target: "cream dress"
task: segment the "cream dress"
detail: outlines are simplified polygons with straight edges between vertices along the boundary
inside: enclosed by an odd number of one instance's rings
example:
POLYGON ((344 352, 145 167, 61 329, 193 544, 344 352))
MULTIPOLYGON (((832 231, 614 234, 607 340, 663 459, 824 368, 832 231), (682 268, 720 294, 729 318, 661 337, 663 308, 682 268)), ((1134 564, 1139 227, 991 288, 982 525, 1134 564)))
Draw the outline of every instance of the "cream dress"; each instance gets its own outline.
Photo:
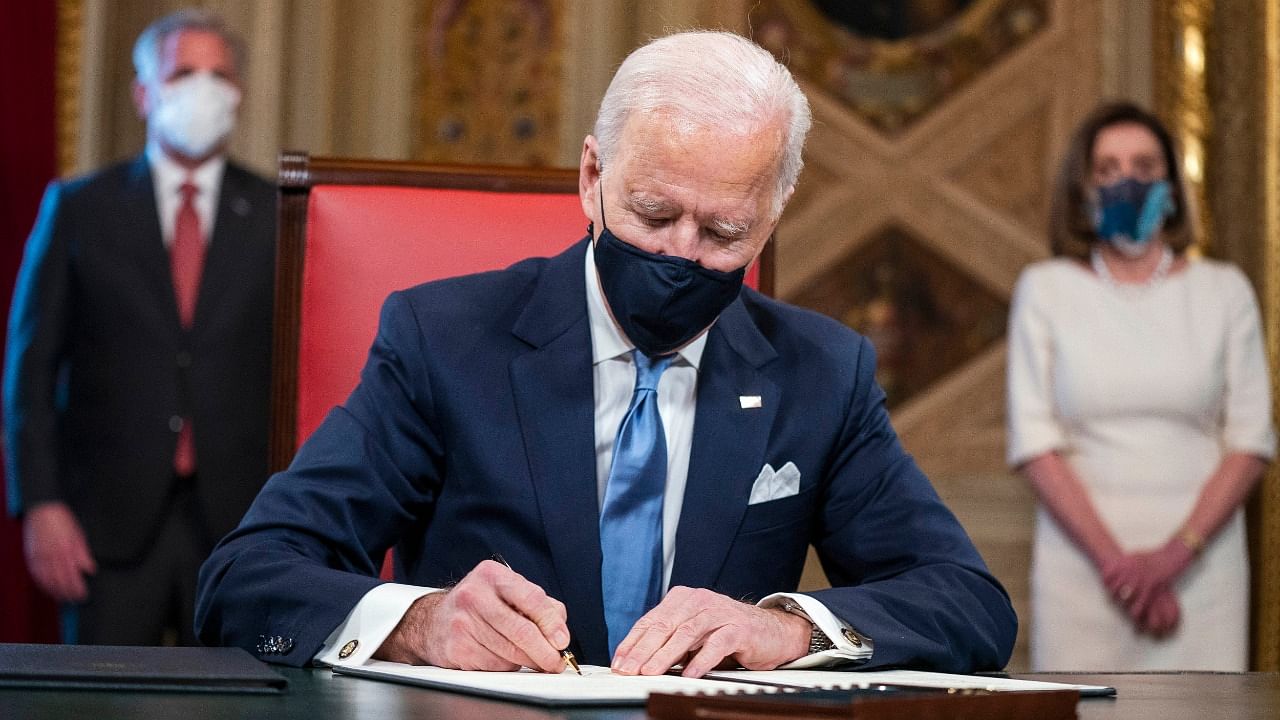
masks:
MULTIPOLYGON (((1269 383, 1256 300, 1244 275, 1234 265, 1194 259, 1185 268, 1147 286, 1110 285, 1080 263, 1060 258, 1029 265, 1016 284, 1010 320, 1008 386, 1008 462, 1013 468, 1050 450, 1059 451, 1083 482, 1104 522, 1125 550, 1155 549, 1168 541, 1188 516, 1204 483, 1228 452, 1243 452, 1269 458, 1274 452, 1269 383)), ((1247 665, 1249 574, 1243 513, 1238 509, 1175 587, 1182 618, 1174 634, 1160 640, 1138 632, 1120 607, 1111 600, 1094 566, 1041 506, 1037 511, 1031 573, 1033 670, 1245 670, 1247 665)))

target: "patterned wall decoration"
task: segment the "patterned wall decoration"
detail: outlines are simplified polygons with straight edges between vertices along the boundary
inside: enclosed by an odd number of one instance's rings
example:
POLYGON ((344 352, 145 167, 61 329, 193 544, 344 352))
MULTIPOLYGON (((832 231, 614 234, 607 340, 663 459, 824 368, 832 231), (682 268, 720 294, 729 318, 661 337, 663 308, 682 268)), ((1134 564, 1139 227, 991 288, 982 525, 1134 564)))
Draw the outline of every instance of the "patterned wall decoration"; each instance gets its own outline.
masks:
POLYGON ((853 3, 830 0, 762 0, 751 11, 756 40, 787 62, 793 70, 838 99, 872 125, 890 135, 905 128, 966 85, 994 63, 1042 30, 1048 21, 1048 0, 869 0, 853 3))
POLYGON ((564 0, 433 0, 425 4, 418 24, 420 32, 419 120, 415 156, 424 161, 539 166, 553 165, 558 151, 560 114, 562 46, 560 26, 564 0))
POLYGON ((1181 151, 1183 176, 1193 200, 1196 212, 1192 216, 1199 249, 1213 254, 1213 208, 1206 185, 1206 146, 1213 128, 1206 70, 1208 42, 1212 32, 1213 0, 1180 0, 1169 3, 1168 11, 1156 15, 1156 110, 1169 126, 1181 151))
POLYGON ((1008 304, 900 227, 887 227, 855 249, 790 300, 839 319, 868 337, 878 353, 877 380, 885 391, 890 407, 916 394, 947 373, 958 368, 1003 336, 1007 320, 1008 304))
POLYGON ((77 146, 76 138, 82 110, 81 105, 82 98, 80 70, 83 56, 84 28, 84 15, 83 0, 57 0, 57 39, 55 72, 57 113, 56 146, 58 171, 60 175, 71 175, 75 169, 77 146))

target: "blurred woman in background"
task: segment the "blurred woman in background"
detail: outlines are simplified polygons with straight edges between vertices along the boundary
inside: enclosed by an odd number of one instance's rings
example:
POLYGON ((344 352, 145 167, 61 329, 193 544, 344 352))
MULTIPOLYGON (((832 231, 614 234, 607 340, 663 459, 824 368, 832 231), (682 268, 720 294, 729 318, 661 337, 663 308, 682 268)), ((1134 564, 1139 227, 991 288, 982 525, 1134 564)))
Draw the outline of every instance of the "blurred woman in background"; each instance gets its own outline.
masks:
POLYGON ((1256 300, 1246 277, 1232 265, 1185 255, 1193 239, 1185 191, 1169 133, 1154 116, 1131 104, 1117 103, 1100 106, 1077 128, 1062 164, 1054 193, 1049 230, 1054 258, 1026 267, 1016 286, 1010 319, 1008 386, 1008 463, 1030 482, 1039 500, 1032 563, 1032 670, 1245 670, 1248 662, 1249 572, 1242 506, 1274 452, 1269 383, 1256 300))

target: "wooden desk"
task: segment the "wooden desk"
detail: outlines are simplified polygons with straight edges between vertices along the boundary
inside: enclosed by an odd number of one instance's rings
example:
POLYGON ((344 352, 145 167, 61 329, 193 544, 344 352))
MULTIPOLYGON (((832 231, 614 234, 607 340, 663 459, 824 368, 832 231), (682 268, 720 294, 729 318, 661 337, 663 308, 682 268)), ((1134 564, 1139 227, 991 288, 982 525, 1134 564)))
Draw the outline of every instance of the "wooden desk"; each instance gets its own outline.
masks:
MULTIPOLYGON (((287 695, 275 696, 78 691, 0 690, 0 716, 8 720, 62 720, 66 718, 159 718, 179 720, 208 720, 230 718, 268 718, 272 720, 320 720, 369 717, 375 720, 478 718, 485 720, 639 720, 645 716, 642 709, 593 709, 554 712, 522 705, 335 675, 326 670, 281 670, 292 682, 287 695)), ((1115 699, 1083 699, 1077 708, 1080 720, 1274 720, 1280 717, 1280 675, 1272 673, 1228 674, 1190 673, 1153 674, 1050 674, 1018 677, 1116 686, 1120 694, 1115 699)))
POLYGON ((1097 698, 1082 700, 1077 707, 1080 720, 1190 720, 1199 718, 1206 720, 1274 720, 1280 717, 1280 673, 1135 673, 1131 674, 1039 674, 1014 676, 1053 681, 1105 685, 1117 688, 1117 697, 1110 699, 1097 698))

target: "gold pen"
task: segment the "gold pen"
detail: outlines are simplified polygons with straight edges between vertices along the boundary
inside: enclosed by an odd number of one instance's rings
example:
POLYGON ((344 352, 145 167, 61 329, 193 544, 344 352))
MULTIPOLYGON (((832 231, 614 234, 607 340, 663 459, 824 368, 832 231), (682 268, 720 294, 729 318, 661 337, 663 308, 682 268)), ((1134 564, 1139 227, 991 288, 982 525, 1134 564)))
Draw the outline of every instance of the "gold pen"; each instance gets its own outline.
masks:
MULTIPOLYGON (((582 672, 574 654, 566 648, 559 651, 567 665, 581 676, 582 672)), ((502 564, 510 570, 515 571, 500 554, 495 553, 493 556, 494 559, 502 564)))

